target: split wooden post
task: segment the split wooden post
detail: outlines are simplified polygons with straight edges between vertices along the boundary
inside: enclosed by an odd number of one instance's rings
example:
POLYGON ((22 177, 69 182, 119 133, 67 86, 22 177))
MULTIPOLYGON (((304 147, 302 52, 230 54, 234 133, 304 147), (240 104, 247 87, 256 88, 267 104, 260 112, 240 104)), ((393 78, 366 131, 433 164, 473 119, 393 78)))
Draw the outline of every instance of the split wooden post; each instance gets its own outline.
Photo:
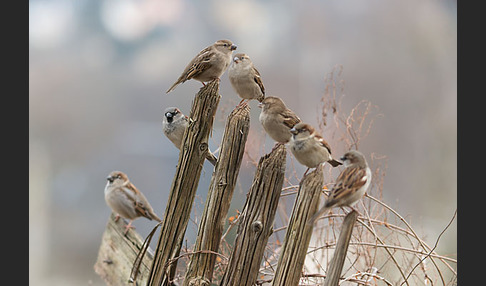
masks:
POLYGON ((313 230, 313 226, 306 223, 308 219, 314 215, 318 210, 321 192, 324 183, 323 168, 321 164, 312 172, 307 175, 301 180, 296 200, 293 207, 290 220, 279 258, 272 285, 277 286, 295 286, 299 285, 299 281, 301 276, 304 263, 313 230))
POLYGON ((150 277, 147 285, 157 286, 162 285, 167 286, 174 277, 177 264, 173 259, 179 255, 182 245, 199 181, 202 168, 208 149, 208 138, 212 129, 215 113, 221 97, 219 94, 219 80, 213 80, 200 89, 196 95, 191 108, 189 125, 184 134, 176 172, 172 183, 165 213, 162 219, 161 229, 153 264, 151 268, 150 277))
POLYGON ((347 251, 351 237, 354 225, 356 221, 359 213, 354 210, 347 214, 343 222, 340 233, 333 256, 330 262, 326 277, 323 283, 324 286, 337 286, 339 283, 339 281, 346 256, 347 251))
MULTIPOLYGON (((125 227, 126 223, 121 218, 115 222, 115 214, 111 213, 107 225, 103 234, 101 243, 98 254, 97 260, 94 266, 95 271, 104 281, 108 286, 129 285, 130 272, 137 256, 142 247, 144 241, 140 235, 133 230, 124 235, 125 227)), ((153 258, 153 254, 149 250, 143 258, 139 269, 140 273, 137 280, 141 285, 145 285, 148 279, 153 258)))
POLYGON ((269 237, 272 232, 275 215, 282 188, 285 173, 286 157, 286 150, 284 145, 278 145, 268 154, 260 158, 254 179, 248 195, 241 216, 240 214, 236 240, 230 259, 220 285, 223 286, 252 286, 256 281, 266 245, 269 237))
POLYGON ((247 105, 241 105, 232 111, 227 120, 217 164, 211 180, 209 190, 204 209, 200 222, 196 241, 194 249, 194 253, 191 257, 185 277, 183 285, 200 286, 209 286, 212 280, 213 272, 216 260, 216 254, 203 251, 218 252, 224 224, 226 216, 228 212, 242 161, 250 124, 250 107, 247 105))

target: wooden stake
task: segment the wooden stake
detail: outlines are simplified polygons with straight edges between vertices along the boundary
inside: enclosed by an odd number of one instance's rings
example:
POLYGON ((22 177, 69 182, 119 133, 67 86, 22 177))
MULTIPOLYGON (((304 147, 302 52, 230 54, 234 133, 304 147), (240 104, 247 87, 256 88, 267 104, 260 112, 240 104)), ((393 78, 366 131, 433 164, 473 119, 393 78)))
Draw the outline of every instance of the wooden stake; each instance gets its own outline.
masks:
POLYGON ((354 211, 354 210, 347 214, 344 220, 339 237, 337 242, 335 251, 331 260, 329 266, 326 277, 323 284, 325 286, 336 286, 338 285, 345 259, 350 240, 352 234, 353 228, 358 216, 358 212, 354 211))
POLYGON ((250 123, 250 107, 247 105, 241 105, 234 110, 228 117, 222 141, 220 153, 216 167, 212 177, 206 202, 198 230, 194 253, 191 257, 185 277, 183 286, 189 286, 199 285, 209 286, 212 280, 213 271, 217 255, 200 251, 208 250, 214 252, 218 251, 225 220, 231 201, 243 156, 250 123))
MULTIPOLYGON (((106 284, 112 286, 125 285, 129 285, 129 278, 132 267, 137 255, 142 247, 143 239, 136 231, 131 230, 125 236, 124 233, 126 224, 121 218, 115 223, 115 214, 111 213, 107 225, 103 234, 101 243, 98 254, 97 260, 94 266, 95 272, 104 280, 106 284)), ((137 280, 141 285, 145 285, 148 279, 153 258, 152 250, 149 249, 143 258, 139 270, 140 272, 137 280)))
POLYGON ((323 166, 321 165, 312 172, 308 174, 301 180, 296 200, 294 204, 290 220, 279 258, 272 285, 287 286, 298 286, 302 270, 313 229, 313 225, 308 225, 306 221, 317 212, 321 193, 324 182, 323 170, 323 166))
POLYGON ((253 285, 258 277, 259 271, 267 241, 272 232, 272 228, 284 178, 286 161, 286 150, 284 145, 279 145, 268 154, 260 158, 256 173, 243 210, 240 216, 235 244, 226 270, 220 284, 222 286, 249 286, 253 285))
POLYGON ((173 259, 179 256, 199 181, 203 163, 208 151, 208 138, 212 129, 215 113, 221 97, 219 94, 219 80, 214 80, 200 89, 194 99, 190 114, 190 123, 183 136, 183 146, 181 149, 175 175, 173 180, 165 213, 162 219, 161 230, 149 279, 147 285, 153 285, 157 286, 161 285, 168 286, 174 277, 178 260, 173 259))

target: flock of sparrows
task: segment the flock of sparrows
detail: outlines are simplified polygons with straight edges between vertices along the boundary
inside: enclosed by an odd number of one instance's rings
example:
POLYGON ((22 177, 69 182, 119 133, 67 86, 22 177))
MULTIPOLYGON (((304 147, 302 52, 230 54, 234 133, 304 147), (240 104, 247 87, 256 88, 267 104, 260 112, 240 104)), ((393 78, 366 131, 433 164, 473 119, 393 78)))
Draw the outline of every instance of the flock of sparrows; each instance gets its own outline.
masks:
MULTIPOLYGON (((233 51, 238 48, 229 40, 219 40, 201 51, 191 60, 175 83, 168 89, 166 93, 173 91, 179 84, 191 79, 199 81, 205 86, 205 82, 219 79, 227 69, 231 85, 242 100, 238 105, 246 104, 253 99, 257 100, 261 109, 259 119, 266 133, 276 142, 276 146, 280 144, 286 144, 298 162, 307 167, 304 177, 310 168, 314 168, 326 162, 335 167, 344 164, 344 168, 338 177, 324 205, 307 223, 312 223, 320 216, 332 208, 344 206, 353 207, 365 193, 371 182, 371 171, 363 154, 355 150, 348 151, 340 158, 343 162, 333 159, 330 146, 316 130, 309 124, 305 123, 290 109, 286 105, 281 98, 274 96, 265 96, 265 90, 261 76, 249 56, 243 53, 239 53, 232 57, 233 51)), ((126 174, 119 171, 114 171, 107 177, 108 181, 105 188, 105 200, 112 210, 119 215, 130 220, 126 228, 125 234, 132 227, 131 222, 135 219, 142 216, 152 220, 160 221, 145 197, 129 180, 126 174)), ((172 143, 180 150, 183 135, 189 123, 189 117, 183 114, 178 107, 169 107, 165 109, 162 122, 163 132, 172 143)), ((207 152, 206 159, 215 166, 217 159, 211 152, 207 152)))

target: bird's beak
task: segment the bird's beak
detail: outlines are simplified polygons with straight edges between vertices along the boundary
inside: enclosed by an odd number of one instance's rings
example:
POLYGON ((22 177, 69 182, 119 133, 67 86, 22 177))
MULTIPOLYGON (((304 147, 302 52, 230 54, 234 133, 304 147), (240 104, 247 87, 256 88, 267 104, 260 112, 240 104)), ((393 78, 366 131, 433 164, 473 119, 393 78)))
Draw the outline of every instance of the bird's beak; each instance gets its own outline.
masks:
POLYGON ((233 61, 236 63, 239 63, 240 59, 238 57, 234 57, 233 61))
POLYGON ((261 102, 259 102, 257 106, 260 108, 263 108, 264 104, 261 102))
POLYGON ((237 49, 237 46, 233 44, 231 47, 231 49, 232 51, 237 49))
POLYGON ((165 114, 166 118, 172 118, 173 116, 173 114, 169 112, 168 112, 165 114))
POLYGON ((112 176, 108 176, 106 179, 111 183, 115 180, 114 179, 112 176))
POLYGON ((295 128, 291 128, 293 129, 290 129, 290 132, 295 135, 298 134, 297 130, 295 128))

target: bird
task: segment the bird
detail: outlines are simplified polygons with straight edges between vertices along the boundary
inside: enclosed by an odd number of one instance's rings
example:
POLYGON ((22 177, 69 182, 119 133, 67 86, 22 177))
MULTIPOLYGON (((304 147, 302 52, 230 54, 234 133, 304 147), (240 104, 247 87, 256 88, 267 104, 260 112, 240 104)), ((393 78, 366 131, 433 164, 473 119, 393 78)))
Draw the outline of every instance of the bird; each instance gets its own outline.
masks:
POLYGON ((246 99, 248 103, 248 101, 254 99, 258 100, 261 103, 265 96, 265 89, 259 72, 254 66, 253 62, 247 54, 243 53, 239 53, 234 56, 233 61, 228 70, 228 76, 231 84, 233 88, 239 96, 242 99, 238 105, 239 107, 246 99))
POLYGON ((288 143, 292 135, 289 130, 302 120, 291 110, 286 106, 282 99, 276 96, 268 96, 263 99, 263 101, 257 106, 261 108, 261 112, 259 116, 259 120, 267 134, 275 141, 277 142, 276 146, 280 144, 284 144, 288 143))
POLYGON ((107 204, 117 215, 115 221, 117 221, 120 216, 129 220, 128 226, 126 224, 124 234, 126 234, 130 228, 135 228, 131 225, 132 221, 140 217, 144 217, 150 220, 156 220, 157 222, 161 222, 161 220, 155 213, 152 207, 144 196, 130 181, 127 175, 120 171, 112 171, 106 179, 108 181, 105 187, 104 192, 105 200, 107 204))
POLYGON ((330 145, 325 141, 321 135, 319 135, 311 125, 303 122, 300 122, 293 127, 290 131, 292 135, 288 145, 292 153, 300 164, 309 167, 304 174, 304 177, 308 170, 316 167, 322 163, 327 162, 334 167, 342 165, 342 163, 332 158, 330 145))
MULTIPOLYGON (((179 108, 175 107, 169 107, 164 110, 164 116, 162 120, 162 126, 163 132, 168 139, 173 143, 176 148, 180 150, 182 145, 182 141, 184 133, 189 124, 190 120, 188 116, 184 115, 179 108)), ((216 165, 217 159, 211 152, 212 151, 208 150, 206 158, 211 164, 216 165)))
POLYGON ((191 60, 175 83, 165 92, 168 93, 175 89, 180 84, 188 80, 193 79, 200 81, 204 85, 204 83, 215 79, 219 79, 231 63, 232 56, 232 52, 237 49, 237 46, 233 44, 230 40, 225 39, 216 41, 213 45, 209 46, 202 50, 191 60))
POLYGON ((347 206, 355 210, 353 207, 364 195, 369 187, 372 177, 371 171, 364 156, 360 151, 352 150, 345 153, 340 159, 343 160, 345 167, 336 180, 335 184, 331 190, 327 199, 323 207, 314 215, 308 220, 308 224, 312 225, 316 219, 328 211, 332 208, 337 207, 347 206))

